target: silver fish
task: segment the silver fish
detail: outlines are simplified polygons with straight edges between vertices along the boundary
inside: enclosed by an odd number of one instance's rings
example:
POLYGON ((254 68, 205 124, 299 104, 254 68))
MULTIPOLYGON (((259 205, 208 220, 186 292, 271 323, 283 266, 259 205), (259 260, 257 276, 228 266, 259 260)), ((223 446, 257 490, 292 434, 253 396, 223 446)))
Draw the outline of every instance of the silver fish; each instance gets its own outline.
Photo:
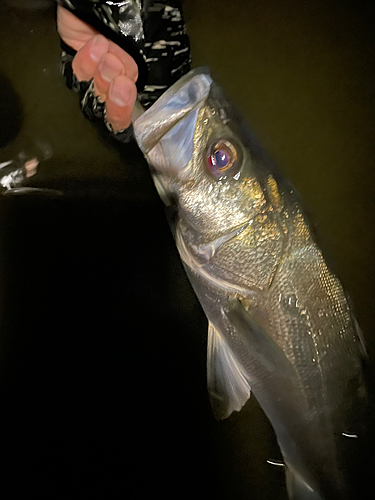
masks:
POLYGON ((157 188, 166 204, 175 207, 174 233, 177 246, 189 278, 209 321, 207 370, 209 394, 215 414, 222 419, 241 409, 252 391, 272 424, 284 459, 288 492, 291 499, 327 500, 357 498, 353 479, 358 450, 366 440, 366 414, 368 410, 368 397, 363 370, 366 352, 361 333, 341 284, 329 268, 314 238, 299 201, 292 188, 280 175, 207 71, 201 69, 192 71, 173 86, 146 112, 134 121, 135 138, 149 162, 157 188))

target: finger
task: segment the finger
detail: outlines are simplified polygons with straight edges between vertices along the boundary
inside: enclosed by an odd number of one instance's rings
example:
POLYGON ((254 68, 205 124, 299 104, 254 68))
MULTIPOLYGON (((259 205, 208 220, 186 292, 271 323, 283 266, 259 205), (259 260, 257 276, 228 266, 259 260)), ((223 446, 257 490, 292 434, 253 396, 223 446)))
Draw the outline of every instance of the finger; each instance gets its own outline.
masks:
POLYGON ((87 81, 93 78, 99 62, 102 57, 108 52, 109 46, 109 42, 103 35, 96 35, 78 51, 73 60, 73 71, 79 81, 87 81))
POLYGON ((134 105, 137 93, 136 87, 134 81, 126 75, 118 75, 113 81, 110 86, 106 102, 106 115, 107 119, 111 124, 114 130, 117 131, 127 128, 131 122, 131 115, 134 105))
POLYGON ((103 101, 107 100, 106 99, 110 84, 118 75, 125 73, 125 69, 121 61, 114 55, 108 52, 104 57, 102 57, 97 66, 97 68, 94 74, 94 84, 95 94, 100 96, 103 101))
POLYGON ((138 77, 138 67, 136 63, 133 58, 116 44, 109 40, 109 52, 113 54, 118 57, 123 64, 125 68, 125 74, 135 82, 137 81, 138 77))
POLYGON ((57 7, 57 28, 60 36, 64 41, 64 42, 75 50, 78 51, 98 32, 89 25, 78 18, 72 13, 59 5, 57 7))

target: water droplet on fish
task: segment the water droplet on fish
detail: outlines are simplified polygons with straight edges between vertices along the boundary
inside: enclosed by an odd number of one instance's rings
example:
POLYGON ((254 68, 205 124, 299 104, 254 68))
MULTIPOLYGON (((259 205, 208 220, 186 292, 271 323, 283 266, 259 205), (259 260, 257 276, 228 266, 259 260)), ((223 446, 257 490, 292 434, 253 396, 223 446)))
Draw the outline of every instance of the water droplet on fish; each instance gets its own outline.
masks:
POLYGON ((252 291, 249 291, 248 295, 241 299, 241 302, 245 309, 246 310, 248 311, 255 307, 257 304, 259 299, 257 293, 252 291))
MULTIPOLYGON (((298 299, 296 295, 294 294, 289 294, 282 298, 282 303, 285 308, 290 309, 296 309, 298 306, 298 299)), ((279 296, 279 300, 280 302, 280 298, 279 296)))

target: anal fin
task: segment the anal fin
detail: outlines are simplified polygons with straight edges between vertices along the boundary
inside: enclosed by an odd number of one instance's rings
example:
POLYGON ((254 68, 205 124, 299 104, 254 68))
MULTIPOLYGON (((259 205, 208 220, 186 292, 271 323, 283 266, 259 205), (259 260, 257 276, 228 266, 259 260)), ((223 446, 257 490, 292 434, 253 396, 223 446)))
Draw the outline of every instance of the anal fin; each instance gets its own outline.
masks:
POLYGON ((209 323, 208 334, 207 363, 207 375, 208 389, 211 405, 216 419, 222 419, 226 418, 234 411, 240 411, 250 396, 250 387, 245 377, 242 369, 220 331, 211 323, 209 323))

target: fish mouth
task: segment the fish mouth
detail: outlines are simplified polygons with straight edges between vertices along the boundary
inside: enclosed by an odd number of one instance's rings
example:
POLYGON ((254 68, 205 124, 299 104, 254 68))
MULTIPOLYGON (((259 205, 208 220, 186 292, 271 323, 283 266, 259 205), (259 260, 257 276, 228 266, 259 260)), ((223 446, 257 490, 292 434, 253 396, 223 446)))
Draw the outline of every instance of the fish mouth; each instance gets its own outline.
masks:
POLYGON ((194 110, 199 109, 206 99, 209 93, 213 81, 207 68, 198 68, 191 71, 179 80, 172 86, 146 111, 140 116, 133 121, 134 132, 138 145, 146 156, 166 134, 182 120, 194 110))

